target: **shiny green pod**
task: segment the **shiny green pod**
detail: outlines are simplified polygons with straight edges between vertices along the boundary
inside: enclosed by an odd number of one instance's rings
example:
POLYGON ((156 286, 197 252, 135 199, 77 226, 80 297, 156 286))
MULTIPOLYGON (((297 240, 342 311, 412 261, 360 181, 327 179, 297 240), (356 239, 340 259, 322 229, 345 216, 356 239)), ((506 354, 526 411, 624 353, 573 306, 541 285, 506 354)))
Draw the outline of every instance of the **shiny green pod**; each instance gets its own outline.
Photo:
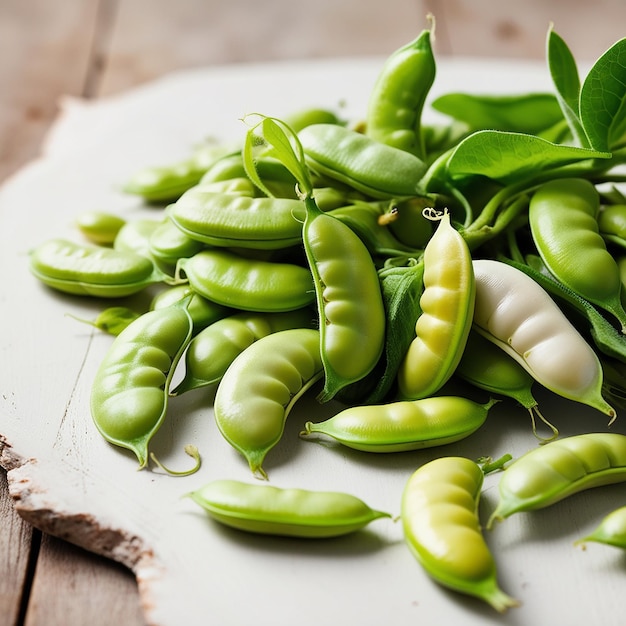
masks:
POLYGON ((485 404, 480 404, 459 396, 435 396, 414 401, 401 401, 380 405, 368 405, 348 407, 321 423, 306 422, 301 436, 306 436, 316 433, 331 437, 345 446, 358 450, 377 453, 388 453, 415 450, 449 444, 464 439, 473 433, 484 424, 490 408, 497 401, 491 400, 485 404))
POLYGON ((64 239, 52 239, 41 244, 31 252, 29 260, 31 273, 44 284, 59 291, 72 294, 111 298, 125 297, 136 293, 155 283, 163 282, 168 278, 155 267, 149 259, 133 252, 121 251, 112 248, 80 244, 64 239))
POLYGON ((92 384, 90 400, 91 416, 98 431, 110 443, 131 450, 137 457, 140 469, 146 467, 148 460, 148 444, 163 423, 168 405, 168 390, 174 370, 192 336, 193 322, 187 310, 188 301, 184 300, 172 306, 145 313, 125 328, 114 340, 100 364, 92 384))
POLYGON ((314 301, 315 295, 311 273, 307 268, 299 265, 247 258, 226 249, 207 249, 187 259, 180 259, 177 265, 176 276, 184 274, 193 290, 211 301, 228 307, 257 312, 286 311, 305 307, 314 301))
POLYGON ((290 329, 271 334, 256 341, 237 356, 225 373, 218 386, 214 402, 214 412, 217 426, 227 442, 241 453, 247 461, 252 472, 266 478, 262 464, 267 454, 279 441, 282 436, 286 419, 297 400, 324 375, 319 346, 319 331, 312 329, 290 329))
POLYGON ((426 169, 424 162, 415 155, 395 147, 384 144, 356 131, 342 126, 329 124, 315 124, 306 127, 298 133, 309 166, 313 172, 346 184, 374 198, 407 197, 419 195, 419 186, 426 169))
POLYGON ((314 316, 312 310, 308 309, 274 313, 236 313, 212 323, 198 333, 192 340, 185 354, 185 374, 179 384, 172 390, 171 395, 178 395, 191 390, 218 383, 228 368, 239 354, 257 340, 272 333, 293 328, 305 328, 312 327, 314 316))
POLYGON ((302 221, 304 220, 304 209, 301 200, 286 198, 250 197, 204 191, 203 186, 197 186, 187 192, 175 203, 168 208, 168 215, 173 224, 189 238, 211 245, 226 247, 231 246, 264 249, 279 249, 292 246, 301 242, 302 221))
POLYGON ((499 482, 499 502, 489 521, 489 526, 495 521, 500 521, 518 512, 533 511, 552 505, 572 495, 590 488, 626 481, 626 435, 615 433, 596 433, 592 432, 558 439, 531 450, 517 459, 504 470, 499 482))
POLYGON ((620 300, 621 285, 618 267, 599 230, 597 218, 600 206, 600 196, 593 184, 585 179, 555 179, 541 185, 531 197, 528 212, 532 236, 540 256, 552 274, 562 283, 583 298, 614 315, 622 326, 622 331, 626 333, 626 314, 620 300))
POLYGON ((100 211, 85 211, 78 215, 75 222, 77 227, 84 236, 92 243, 98 245, 112 245, 118 232, 125 224, 126 220, 119 216, 111 213, 100 211))
POLYGON ((262 484, 250 484, 234 480, 215 480, 188 494, 191 498, 207 512, 210 517, 222 524, 243 531, 260 534, 316 539, 341 536, 360 530, 376 519, 392 517, 389 513, 374 510, 360 499, 350 494, 340 492, 316 491, 292 488, 283 488, 262 484))

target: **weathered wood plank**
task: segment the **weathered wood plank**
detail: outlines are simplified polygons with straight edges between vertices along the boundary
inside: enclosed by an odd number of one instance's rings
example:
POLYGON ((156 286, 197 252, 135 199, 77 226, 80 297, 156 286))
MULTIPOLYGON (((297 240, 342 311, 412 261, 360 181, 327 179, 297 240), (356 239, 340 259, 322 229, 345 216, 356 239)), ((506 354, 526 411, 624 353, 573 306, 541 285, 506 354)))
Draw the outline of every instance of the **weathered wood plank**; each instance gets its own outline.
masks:
POLYGON ((424 8, 436 17, 437 52, 441 54, 460 56, 497 57, 531 59, 544 59, 546 36, 550 23, 554 24, 555 31, 564 38, 577 60, 584 62, 593 62, 610 46, 625 35, 626 4, 621 0, 601 0, 591 3, 586 0, 570 0, 566 2, 547 2, 543 0, 526 0, 522 5, 515 0, 502 0, 498 3, 491 0, 423 0, 424 8))
POLYGON ((428 24, 422 3, 411 0, 395 0, 383 3, 365 3, 359 0, 308 2, 269 0, 260 3, 249 0, 230 0, 226 3, 208 2, 204 0, 177 0, 174 4, 169 0, 121 0, 100 93, 111 94, 182 68, 231 63, 251 63, 277 60, 384 55, 411 39, 428 24))
POLYGON ((24 593, 28 591, 29 563, 34 532, 31 527, 22 520, 14 510, 8 494, 6 472, 0 469, 0 530, 0 570, 2 574, 0 578, 0 622, 8 626, 17 625, 20 617, 24 593))
POLYGON ((136 582, 133 575, 119 564, 92 554, 45 534, 42 541, 24 626, 52 626, 88 624, 92 626, 109 626, 113 624, 123 624, 127 626, 139 626, 145 624, 139 605, 136 582))
POLYGON ((57 0, 53 3, 46 0, 4 0, 0 7, 0 75, 2 82, 0 93, 0 182, 38 154, 43 137, 58 111, 58 97, 65 94, 82 95, 93 36, 93 32, 98 0, 57 0))

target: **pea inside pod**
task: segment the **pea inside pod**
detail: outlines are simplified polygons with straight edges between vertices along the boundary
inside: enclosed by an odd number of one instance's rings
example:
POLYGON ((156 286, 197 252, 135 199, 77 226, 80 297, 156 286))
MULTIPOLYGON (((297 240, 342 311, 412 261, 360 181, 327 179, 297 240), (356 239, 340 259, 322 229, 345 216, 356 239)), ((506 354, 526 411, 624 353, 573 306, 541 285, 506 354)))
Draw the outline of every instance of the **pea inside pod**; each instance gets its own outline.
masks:
POLYGON ((218 386, 214 403, 214 412, 217 425, 224 438, 247 459, 251 471, 266 479, 267 475, 262 465, 267 454, 279 441, 282 436, 286 419, 297 400, 324 375, 320 354, 319 331, 305 328, 286 330, 271 334, 258 340, 245 349, 230 365, 218 386))
POLYGON ((314 539, 342 536, 357 531, 377 519, 392 517, 389 513, 375 510, 353 495, 340 492, 318 491, 290 488, 281 488, 269 485, 254 485, 232 480, 216 480, 190 493, 190 497, 218 522, 243 531, 254 533, 314 539))
POLYGON ((501 613, 519 604, 498 587, 495 561, 482 534, 477 510, 483 481, 483 471, 474 461, 461 457, 441 457, 423 465, 414 472, 406 483, 402 497, 401 516, 406 542, 414 556, 432 578, 441 584, 454 590, 481 598, 501 613))
POLYGON ((43 283, 57 290, 71 294, 113 298, 128 296, 141 291, 149 285, 167 280, 167 276, 158 270, 148 258, 130 251, 121 251, 106 247, 79 244, 63 239, 53 239, 43 243, 30 253, 30 269, 33 275, 43 283))

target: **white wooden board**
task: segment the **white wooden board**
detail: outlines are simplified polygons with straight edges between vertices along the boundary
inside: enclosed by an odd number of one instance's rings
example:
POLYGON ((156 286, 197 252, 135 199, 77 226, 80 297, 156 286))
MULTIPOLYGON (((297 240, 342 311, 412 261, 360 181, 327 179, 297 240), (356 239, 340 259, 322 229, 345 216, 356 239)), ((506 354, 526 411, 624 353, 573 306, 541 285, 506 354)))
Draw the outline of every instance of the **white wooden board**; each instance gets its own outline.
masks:
MULTIPOLYGON (((98 102, 66 101, 42 157, 7 182, 0 194, 0 255, 4 286, 0 294, 0 463, 9 470, 10 489, 20 513, 38 527, 130 566, 137 575, 145 617, 154 626, 267 624, 311 626, 322 623, 381 624, 485 624, 613 626, 623 623, 622 591, 626 562, 620 550, 592 544, 584 551, 572 543, 591 529, 605 513, 626 501, 625 487, 617 485, 582 494, 542 512, 516 515, 486 534, 499 566, 501 586, 523 604, 502 617, 477 600, 446 591, 428 579, 403 543, 400 524, 383 518, 356 535, 320 542, 251 536, 219 527, 183 494, 217 477, 254 481, 243 459, 222 440, 213 421, 210 391, 187 394, 171 401, 168 419, 151 447, 170 467, 188 467, 189 459, 181 452, 185 443, 195 443, 205 459, 200 473, 177 479, 155 471, 138 471, 134 456, 103 441, 91 423, 88 405, 91 382, 112 338, 66 316, 94 317, 107 303, 53 293, 28 274, 28 250, 51 236, 79 237, 71 222, 79 212, 89 209, 111 210, 131 218, 155 213, 120 191, 121 183, 142 166, 169 163, 187 155, 192 145, 209 136, 235 140, 243 135, 242 115, 253 112, 282 116, 302 107, 344 105, 346 117, 360 118, 382 59, 364 59, 202 69, 174 75, 122 95, 98 102)), ((410 474, 422 463, 441 454, 484 455, 519 454, 536 445, 525 410, 508 402, 495 406, 485 426, 469 439, 445 448, 393 455, 374 456, 300 440, 297 435, 306 419, 319 420, 335 411, 334 405, 319 406, 309 397, 291 413, 283 440, 268 456, 265 466, 273 485, 350 491, 373 506, 398 515, 401 492, 410 474)), ((432 96, 448 91, 513 92, 551 88, 544 65, 465 60, 441 62, 432 96)), ((544 414, 565 434, 607 429, 605 416, 538 391, 544 414)), ((481 511, 485 518, 495 505, 498 475, 487 476, 481 511)), ((619 418, 612 430, 625 433, 624 420, 619 418)))

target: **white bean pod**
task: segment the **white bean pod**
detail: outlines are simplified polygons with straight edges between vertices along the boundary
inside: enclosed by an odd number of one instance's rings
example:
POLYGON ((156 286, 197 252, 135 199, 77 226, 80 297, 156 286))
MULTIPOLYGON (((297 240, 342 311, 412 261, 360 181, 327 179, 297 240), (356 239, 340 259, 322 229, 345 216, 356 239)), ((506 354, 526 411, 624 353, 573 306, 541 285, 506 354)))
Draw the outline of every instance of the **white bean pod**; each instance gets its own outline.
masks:
POLYGON ((615 419, 617 413, 603 398, 601 392, 603 377, 601 365, 595 352, 570 322, 545 290, 531 278, 516 268, 497 260, 481 259, 473 261, 476 284, 476 296, 474 318, 474 327, 489 340, 499 346, 519 362, 537 382, 558 395, 593 407, 615 419))

